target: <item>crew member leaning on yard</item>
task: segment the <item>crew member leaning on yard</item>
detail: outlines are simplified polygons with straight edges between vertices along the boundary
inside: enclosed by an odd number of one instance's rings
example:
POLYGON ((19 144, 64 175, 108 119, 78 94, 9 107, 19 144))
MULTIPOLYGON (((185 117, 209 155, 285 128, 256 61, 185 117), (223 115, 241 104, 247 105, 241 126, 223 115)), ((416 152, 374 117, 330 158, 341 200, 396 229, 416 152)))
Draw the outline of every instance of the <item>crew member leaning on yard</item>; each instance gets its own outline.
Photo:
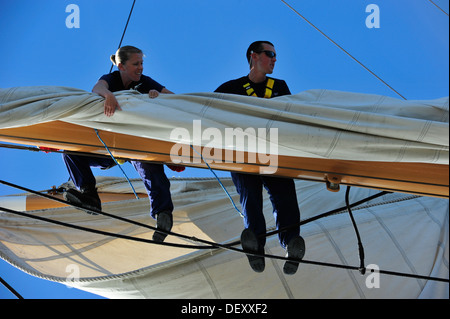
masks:
MULTIPOLYGON (((104 107, 104 114, 112 117, 116 111, 121 109, 113 92, 131 89, 135 89, 142 93, 148 94, 150 98, 155 98, 161 93, 173 93, 151 78, 142 74, 143 70, 143 52, 138 48, 131 46, 125 46, 118 49, 116 54, 111 56, 112 62, 117 66, 119 70, 102 76, 95 85, 92 91, 105 98, 104 107)), ((75 155, 63 154, 63 158, 73 181, 75 185, 80 191, 71 188, 63 195, 67 201, 78 204, 90 209, 101 210, 101 202, 96 187, 96 181, 90 167, 108 168, 116 164, 112 158, 103 158, 75 155)), ((146 188, 151 204, 150 215, 157 220, 157 228, 166 231, 170 231, 173 224, 172 212, 174 208, 170 191, 170 182, 165 174, 163 165, 131 160, 131 162, 139 174, 146 188)), ((160 242, 164 241, 166 234, 156 231, 153 236, 153 240, 160 242)), ((185 169, 175 166, 168 167, 178 171, 185 169)))

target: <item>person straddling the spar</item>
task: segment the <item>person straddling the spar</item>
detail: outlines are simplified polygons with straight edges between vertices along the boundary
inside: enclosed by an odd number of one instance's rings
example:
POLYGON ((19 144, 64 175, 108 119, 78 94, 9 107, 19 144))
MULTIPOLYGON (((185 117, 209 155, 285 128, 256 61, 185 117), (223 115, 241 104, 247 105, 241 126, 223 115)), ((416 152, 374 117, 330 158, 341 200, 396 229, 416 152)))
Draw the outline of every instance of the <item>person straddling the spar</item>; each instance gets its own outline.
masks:
MULTIPOLYGON (((118 49, 115 55, 111 55, 111 60, 120 70, 101 76, 91 91, 105 98, 104 107, 104 115, 113 116, 116 110, 121 110, 117 100, 112 92, 130 89, 135 89, 142 93, 148 94, 150 98, 155 98, 161 93, 173 93, 151 78, 142 74, 143 70, 143 52, 138 48, 131 46, 125 46, 118 49)), ((70 189, 64 193, 64 198, 68 201, 82 206, 89 209, 101 210, 101 202, 96 187, 96 181, 90 167, 108 168, 115 165, 113 158, 104 158, 79 155, 63 154, 63 158, 73 181, 78 190, 70 189)), ((151 203, 150 215, 156 220, 157 228, 166 231, 170 231, 173 224, 172 212, 174 208, 170 191, 170 182, 165 174, 163 165, 137 161, 130 161, 143 181, 151 203)), ((166 234, 156 231, 153 236, 153 240, 160 242, 164 241, 166 234)))
MULTIPOLYGON (((249 253, 263 254, 266 241, 266 224, 263 212, 263 196, 262 191, 263 187, 268 191, 273 208, 273 212, 278 230, 295 224, 295 226, 279 233, 279 240, 282 247, 287 250, 287 257, 297 260, 301 260, 305 252, 305 243, 300 234, 300 214, 295 187, 293 179, 283 178, 264 175, 255 175, 233 172, 231 176, 237 191, 240 196, 240 201, 243 211, 245 228, 241 235, 241 243, 244 250, 249 253)), ((246 54, 250 69, 249 75, 226 82, 218 87, 215 92, 253 96, 263 98, 269 98, 291 94, 285 81, 267 77, 267 73, 272 75, 276 60, 276 52, 273 44, 267 41, 256 41, 249 46, 246 54)), ((265 267, 264 257, 247 254, 251 268, 257 272, 262 272, 265 267)), ((283 268, 285 274, 295 274, 300 263, 287 260, 283 268)))

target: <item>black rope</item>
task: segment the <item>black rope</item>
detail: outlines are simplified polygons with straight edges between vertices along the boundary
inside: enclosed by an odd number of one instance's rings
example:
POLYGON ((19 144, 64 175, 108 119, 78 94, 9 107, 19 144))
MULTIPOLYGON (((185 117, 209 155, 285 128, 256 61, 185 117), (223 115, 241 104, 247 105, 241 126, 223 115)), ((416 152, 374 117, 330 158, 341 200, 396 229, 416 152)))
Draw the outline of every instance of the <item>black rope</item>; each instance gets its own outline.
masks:
POLYGON ((382 191, 378 193, 365 198, 356 202, 352 204, 348 205, 329 211, 309 218, 302 221, 298 223, 287 226, 267 233, 266 236, 270 236, 289 230, 293 228, 298 227, 313 221, 335 214, 339 213, 347 209, 348 209, 348 207, 352 208, 360 205, 369 201, 385 195, 387 194, 391 194, 393 192, 384 191, 382 191))
POLYGON ((347 186, 345 197, 345 200, 348 212, 350 217, 357 237, 360 262, 360 266, 359 270, 362 275, 364 275, 366 270, 364 264, 364 249, 358 229, 357 225, 350 207, 349 198, 350 186, 347 186))
MULTIPOLYGON (((171 232, 166 232, 162 230, 158 230, 159 232, 163 232, 169 235, 177 236, 194 241, 196 241, 210 245, 208 246, 200 246, 176 244, 172 243, 158 242, 151 240, 113 233, 103 231, 69 224, 63 222, 52 220, 47 218, 16 211, 1 207, 0 210, 10 213, 43 221, 81 230, 95 233, 129 240, 183 248, 198 249, 212 249, 221 248, 236 252, 274 259, 289 261, 293 261, 308 264, 353 270, 357 270, 361 271, 361 267, 321 262, 316 261, 304 260, 299 261, 290 258, 266 254, 250 253, 240 249, 231 247, 240 243, 239 241, 225 245, 199 239, 171 232)), ((383 270, 379 270, 379 273, 390 275, 400 276, 421 279, 438 281, 443 282, 449 282, 449 279, 411 274, 383 270)), ((94 212, 132 223, 133 224, 156 230, 156 228, 151 226, 99 211, 91 210, 94 212)), ((83 210, 87 210, 88 209, 78 207, 72 204, 51 196, 30 190, 33 193, 54 200, 59 201, 83 210)), ((23 190, 27 190, 29 189, 0 180, 0 183, 13 187, 16 187, 23 190)), ((337 212, 334 210, 328 213, 320 214, 321 218, 337 212)), ((382 192, 378 194, 371 196, 371 198, 382 195, 386 192, 382 192)), ((311 218, 306 221, 307 222, 318 219, 311 218)), ((356 203, 347 206, 352 207, 358 203, 356 203)), ((362 201, 368 201, 366 199, 362 201)))
MULTIPOLYGON (((215 247, 185 245, 179 244, 160 242, 119 234, 107 232, 80 226, 68 224, 63 222, 53 220, 42 217, 20 212, 1 207, 0 210, 10 213, 43 221, 67 227, 108 236, 129 240, 160 245, 164 245, 181 248, 200 249, 224 248, 236 252, 274 259, 289 261, 294 261, 307 264, 352 270, 360 270, 360 267, 330 263, 306 260, 300 260, 300 261, 290 258, 275 255, 251 253, 247 252, 242 249, 235 248, 228 245, 223 245, 215 243, 212 243, 215 247)), ((413 278, 430 280, 444 282, 449 282, 448 279, 404 273, 390 271, 380 270, 379 273, 390 275, 409 277, 413 278)))
POLYGON ((12 293, 19 299, 25 299, 11 286, 1 277, 0 278, 0 283, 1 283, 12 293))
POLYGON ((374 76, 386 86, 398 95, 405 100, 407 100, 406 98, 386 82, 380 77, 377 75, 360 61, 357 59, 341 46, 333 40, 316 26, 305 17, 302 15, 284 0, 280 0, 296 14, 310 25, 336 46, 347 55, 356 62, 363 67, 363 68, 374 76))
MULTIPOLYGON (((192 241, 204 243, 214 247, 224 248, 226 246, 207 241, 194 237, 192 237, 156 228, 156 227, 145 224, 132 220, 111 214, 98 210, 91 209, 72 203, 66 201, 46 194, 35 191, 31 189, 1 180, 0 179, 0 183, 5 185, 25 191, 42 197, 51 200, 70 206, 83 211, 88 211, 92 213, 101 215, 115 219, 138 226, 169 235, 178 237, 192 241)), ((64 226, 68 225, 73 226, 73 225, 68 224, 61 222, 20 212, 15 212, 12 210, 0 207, 0 209, 11 213, 33 218, 39 219, 48 222, 54 222, 57 224, 64 226)), ((79 226, 73 227, 74 228, 82 230, 88 231, 92 230, 100 234, 105 234, 105 232, 91 229, 79 226)), ((186 245, 190 247, 183 247, 181 248, 209 249, 212 247, 198 246, 192 246, 186 245)), ((148 240, 149 243, 158 243, 151 240, 148 240)))
MULTIPOLYGON (((178 244, 162 242, 156 242, 152 240, 145 239, 114 233, 99 230, 81 226, 69 224, 64 222, 54 220, 39 216, 29 214, 2 207, 0 207, 0 210, 9 213, 54 224, 66 227, 102 235, 134 241, 156 244, 157 245, 165 245, 179 248, 200 249, 207 249, 222 248, 233 251, 258 256, 288 261, 298 261, 291 258, 266 254, 251 253, 247 252, 242 249, 232 247, 233 244, 224 245, 210 242, 211 247, 205 246, 198 246, 178 244)), ((329 263, 305 260, 301 260, 302 263, 309 264, 333 267, 336 268, 341 268, 353 270, 357 270, 358 267, 329 263)), ((197 239, 194 237, 188 237, 191 238, 197 239)))
MULTIPOLYGON (((89 232, 97 234, 119 238, 124 239, 141 242, 162 245, 180 248, 201 249, 211 249, 211 247, 205 246, 197 246, 164 242, 157 242, 152 240, 124 235, 90 228, 71 224, 39 216, 17 211, 4 207, 0 207, 0 210, 9 213, 38 220, 62 226, 75 229, 89 232)), ((162 230, 158 230, 159 232, 163 232, 162 230)))
MULTIPOLYGON (((123 31, 122 36, 120 40, 118 48, 120 48, 128 26, 128 24, 130 20, 133 10, 136 0, 134 0, 131 8, 129 14, 126 24, 123 31)), ((109 72, 110 74, 113 68, 114 64, 112 64, 109 72)))
POLYGON ((441 11, 446 15, 448 16, 450 15, 439 6, 434 2, 432 0, 428 0, 441 11))

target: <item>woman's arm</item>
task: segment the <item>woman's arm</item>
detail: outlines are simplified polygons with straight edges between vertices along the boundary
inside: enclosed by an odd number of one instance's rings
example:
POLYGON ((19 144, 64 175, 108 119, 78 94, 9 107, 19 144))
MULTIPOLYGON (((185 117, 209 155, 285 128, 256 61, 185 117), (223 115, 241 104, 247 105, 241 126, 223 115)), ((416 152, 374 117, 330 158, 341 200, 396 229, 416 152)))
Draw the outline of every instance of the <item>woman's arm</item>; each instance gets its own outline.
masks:
MULTIPOLYGON (((148 95, 149 95, 150 98, 154 98, 158 97, 160 93, 156 90, 150 90, 148 95)), ((161 93, 168 94, 174 94, 174 93, 164 87, 161 91, 161 93)))
POLYGON ((95 85, 92 90, 92 92, 97 94, 105 98, 104 109, 104 114, 109 117, 113 115, 116 109, 121 111, 121 109, 114 95, 110 90, 109 92, 109 86, 107 82, 103 80, 99 80, 95 85))
POLYGON ((173 94, 175 93, 169 90, 164 87, 161 92, 162 93, 169 94, 173 94))

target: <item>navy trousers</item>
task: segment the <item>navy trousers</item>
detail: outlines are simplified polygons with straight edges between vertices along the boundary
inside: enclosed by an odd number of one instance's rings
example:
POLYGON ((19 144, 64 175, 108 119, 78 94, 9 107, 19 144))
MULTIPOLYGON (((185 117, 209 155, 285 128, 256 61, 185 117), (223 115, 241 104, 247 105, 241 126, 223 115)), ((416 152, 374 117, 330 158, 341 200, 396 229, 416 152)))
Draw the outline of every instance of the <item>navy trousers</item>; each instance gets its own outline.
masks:
MULTIPOLYGON (((130 161, 133 165, 143 181, 151 203, 150 215, 155 219, 157 214, 163 211, 168 211, 172 213, 174 208, 171 197, 170 190, 170 182, 165 174, 163 164, 146 163, 137 161, 130 161)), ((100 158, 78 155, 63 154, 63 159, 66 165, 70 175, 75 185, 78 189, 85 188, 92 188, 96 186, 96 181, 91 169, 93 167, 106 168, 114 164, 113 160, 109 158, 100 158)))
MULTIPOLYGON (((245 227, 250 229, 258 236, 266 233, 266 222, 263 213, 263 186, 268 192, 272 204, 274 217, 276 222, 277 229, 297 224, 300 222, 300 215, 294 181, 290 179, 275 177, 245 174, 232 172, 231 175, 235 186, 240 197, 240 201, 243 211, 245 227)), ((300 234, 300 227, 296 226, 278 234, 280 244, 285 249, 290 240, 300 234)), ((265 246, 266 237, 262 236, 259 242, 261 246, 265 246)))

